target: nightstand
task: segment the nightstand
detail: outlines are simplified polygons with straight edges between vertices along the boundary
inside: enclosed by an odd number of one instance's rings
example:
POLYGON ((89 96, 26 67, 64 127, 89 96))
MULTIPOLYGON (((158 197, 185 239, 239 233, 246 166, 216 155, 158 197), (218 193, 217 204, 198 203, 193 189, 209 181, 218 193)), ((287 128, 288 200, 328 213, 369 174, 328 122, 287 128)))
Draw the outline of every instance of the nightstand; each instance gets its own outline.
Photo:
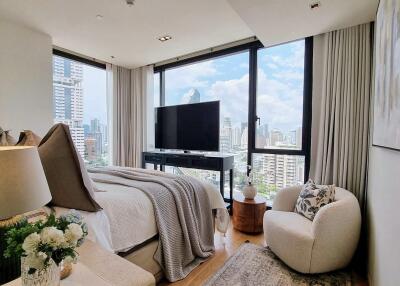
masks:
MULTIPOLYGON (((128 261, 117 255, 103 249, 95 243, 87 239, 80 248, 77 248, 77 252, 79 253, 78 264, 74 265, 71 275, 65 279, 61 281, 61 286, 86 285, 111 286, 153 286, 156 284, 154 276, 150 273, 136 265, 128 261)), ((21 286, 21 279, 19 278, 4 285, 5 286, 21 286)))
POLYGON ((258 233, 263 231, 263 217, 266 210, 266 200, 260 196, 256 196, 253 200, 245 199, 242 194, 237 194, 239 195, 235 195, 233 202, 233 227, 238 230, 243 232, 250 233, 258 233))

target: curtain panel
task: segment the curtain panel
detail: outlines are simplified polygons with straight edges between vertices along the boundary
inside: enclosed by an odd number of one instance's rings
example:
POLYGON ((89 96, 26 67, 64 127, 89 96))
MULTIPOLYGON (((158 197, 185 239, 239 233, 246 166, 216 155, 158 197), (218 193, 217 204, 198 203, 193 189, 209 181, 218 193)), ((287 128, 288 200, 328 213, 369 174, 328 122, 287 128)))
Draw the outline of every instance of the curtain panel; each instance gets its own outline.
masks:
POLYGON ((132 70, 117 66, 113 66, 112 70, 113 76, 113 122, 112 126, 113 132, 113 153, 113 164, 118 166, 133 167, 141 167, 142 152, 146 150, 151 143, 148 137, 152 129, 148 129, 152 121, 150 118, 153 117, 153 66, 140 67, 132 70))
POLYGON ((372 50, 371 23, 361 25, 327 33, 316 37, 316 44, 324 48, 320 53, 316 50, 316 55, 323 64, 316 70, 316 64, 314 60, 314 76, 313 93, 313 121, 310 177, 320 184, 333 184, 353 192, 363 208, 365 197, 369 136, 371 88, 372 56, 372 50), (318 73, 322 70, 322 76, 318 73))

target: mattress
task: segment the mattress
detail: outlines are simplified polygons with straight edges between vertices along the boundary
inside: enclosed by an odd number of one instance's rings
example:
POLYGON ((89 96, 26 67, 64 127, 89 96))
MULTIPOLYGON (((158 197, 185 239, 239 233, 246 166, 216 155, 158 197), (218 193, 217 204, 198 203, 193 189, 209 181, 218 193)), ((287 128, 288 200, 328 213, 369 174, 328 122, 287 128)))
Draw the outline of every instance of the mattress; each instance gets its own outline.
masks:
MULTIPOLYGON (((148 241, 153 238, 158 234, 153 206, 150 200, 145 193, 132 187, 116 184, 102 183, 94 182, 96 190, 95 195, 95 199, 103 209, 102 211, 94 212, 79 211, 87 224, 89 229, 89 234, 87 238, 99 244, 104 248, 115 253, 125 252, 148 241)), ((217 230, 219 225, 224 229, 220 232, 226 232, 229 221, 229 215, 226 210, 223 200, 217 189, 213 186, 207 183, 203 182, 208 195, 209 196, 212 209, 217 209, 217 222, 217 230), (220 210, 220 219, 218 215, 218 210, 220 210)), ((56 215, 60 215, 68 211, 68 209, 55 207, 56 215)), ((106 177, 109 175, 90 173, 91 178, 101 176, 106 177)))
MULTIPOLYGON (((94 183, 98 190, 95 194, 95 199, 104 210, 96 212, 79 211, 87 224, 89 229, 88 239, 92 240, 107 249, 116 253, 120 252, 124 252, 152 238, 158 234, 154 214, 152 203, 142 191, 129 187, 118 185, 98 183, 94 183)), ((55 207, 56 214, 60 215, 68 211, 68 209, 55 207)))

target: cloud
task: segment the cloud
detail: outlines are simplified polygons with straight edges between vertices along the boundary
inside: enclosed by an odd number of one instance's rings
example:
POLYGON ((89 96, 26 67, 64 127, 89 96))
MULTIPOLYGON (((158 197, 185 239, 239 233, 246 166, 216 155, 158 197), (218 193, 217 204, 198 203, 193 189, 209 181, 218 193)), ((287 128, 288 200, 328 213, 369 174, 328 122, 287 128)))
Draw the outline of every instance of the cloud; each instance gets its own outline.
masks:
MULTIPOLYGON (((266 55, 269 61, 265 62, 265 58, 260 57, 261 63, 258 73, 258 81, 257 112, 261 119, 261 124, 269 124, 270 129, 277 128, 285 132, 289 131, 301 126, 302 122, 303 88, 304 42, 296 42, 283 49, 272 50, 266 55)), ((217 60, 200 63, 183 69, 176 70, 173 77, 167 79, 168 87, 175 87, 174 93, 181 97, 189 88, 201 86, 200 92, 202 101, 221 100, 221 118, 230 116, 233 126, 239 126, 241 122, 248 122, 249 75, 245 74, 239 77, 228 80, 215 80, 216 76, 224 72, 228 74, 236 67, 228 64, 223 65, 224 70, 218 69, 217 60)), ((243 67, 247 65, 246 61, 236 66, 243 67)))
POLYGON ((291 43, 286 44, 285 47, 288 51, 286 52, 282 52, 282 47, 278 46, 262 50, 263 56, 261 61, 263 65, 278 67, 288 69, 304 69, 304 40, 301 41, 298 41, 291 43))
POLYGON ((210 85, 210 77, 216 75, 217 71, 213 60, 207 61, 181 67, 174 69, 167 70, 165 75, 166 77, 166 89, 171 90, 181 90, 191 88, 197 88, 206 87, 210 85))

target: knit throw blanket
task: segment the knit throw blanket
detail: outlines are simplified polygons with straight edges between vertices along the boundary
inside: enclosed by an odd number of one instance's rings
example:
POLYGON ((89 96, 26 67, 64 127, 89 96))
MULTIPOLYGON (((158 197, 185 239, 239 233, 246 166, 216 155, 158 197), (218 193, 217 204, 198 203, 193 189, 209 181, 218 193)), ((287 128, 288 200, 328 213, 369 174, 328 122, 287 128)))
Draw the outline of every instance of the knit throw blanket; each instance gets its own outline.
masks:
POLYGON ((136 188, 147 194, 153 204, 157 226, 159 233, 160 243, 154 257, 163 269, 166 278, 171 282, 183 279, 196 267, 207 258, 213 254, 214 248, 214 241, 213 218, 209 198, 201 182, 188 176, 178 176, 162 172, 142 169, 118 167, 106 167, 102 168, 90 168, 88 172, 110 175, 104 178, 94 178, 94 182, 117 184, 136 188))

